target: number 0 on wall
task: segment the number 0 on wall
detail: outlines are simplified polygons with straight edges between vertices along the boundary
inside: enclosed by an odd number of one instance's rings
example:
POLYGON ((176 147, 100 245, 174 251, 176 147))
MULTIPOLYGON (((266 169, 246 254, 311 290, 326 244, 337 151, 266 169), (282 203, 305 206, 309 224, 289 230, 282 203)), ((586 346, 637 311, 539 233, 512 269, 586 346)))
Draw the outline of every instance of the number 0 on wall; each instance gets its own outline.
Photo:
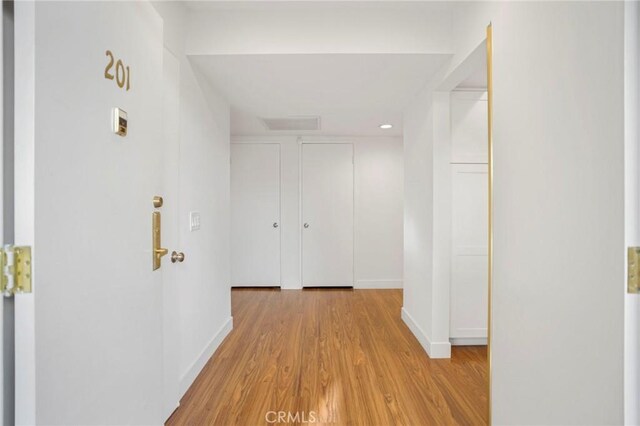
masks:
POLYGON ((130 90, 130 67, 128 66, 125 67, 122 60, 118 59, 116 62, 113 54, 110 50, 106 50, 106 55, 109 59, 109 61, 105 68, 104 75, 105 78, 111 80, 115 80, 119 88, 124 88, 126 83, 126 91, 130 90), (112 72, 114 65, 115 61, 115 77, 112 72))

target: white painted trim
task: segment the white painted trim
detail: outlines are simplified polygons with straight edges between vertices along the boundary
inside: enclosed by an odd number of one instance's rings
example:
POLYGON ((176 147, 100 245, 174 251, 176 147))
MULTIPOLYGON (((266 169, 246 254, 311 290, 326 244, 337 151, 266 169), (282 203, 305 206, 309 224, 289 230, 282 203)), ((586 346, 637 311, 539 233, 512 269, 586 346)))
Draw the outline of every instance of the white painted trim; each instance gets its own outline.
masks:
POLYGON ((461 154, 457 154, 456 158, 452 158, 450 162, 451 165, 460 164, 487 164, 487 155, 479 155, 469 154, 463 155, 461 154))
POLYGON ((452 94, 469 93, 467 94, 476 93, 483 93, 486 95, 481 99, 477 99, 479 100, 483 100, 487 101, 488 99, 487 92, 487 88, 459 88, 457 87, 452 90, 451 91, 452 94))
POLYGON ((206 346, 198 357, 181 377, 180 380, 180 385, 179 394, 182 397, 193 383, 208 361, 213 355, 220 345, 226 336, 230 333, 233 328, 233 317, 229 317, 207 345, 206 346))
POLYGON ((362 143, 369 143, 373 140, 378 141, 394 142, 403 143, 403 135, 397 135, 395 136, 391 135, 389 136, 303 136, 299 139, 304 143, 310 143, 315 144, 326 143, 330 144, 335 143, 347 143, 351 144, 362 143))
POLYGON ((284 285, 280 286, 280 290, 302 290, 302 288, 300 285, 296 284, 291 284, 287 285, 284 285))
POLYGON ((298 245, 299 250, 298 254, 299 270, 299 275, 298 286, 300 289, 304 288, 303 281, 303 213, 302 208, 303 204, 302 200, 303 192, 303 167, 302 163, 303 159, 302 144, 302 140, 299 136, 297 139, 298 155, 298 245))
POLYGON ((277 144, 286 143, 293 143, 297 141, 297 136, 281 136, 267 135, 265 136, 244 136, 240 137, 236 136, 232 136, 230 139, 230 143, 235 144, 260 144, 279 143, 277 144))
POLYGON ((38 247, 35 243, 35 153, 35 72, 36 26, 35 22, 36 2, 14 2, 14 39, 15 49, 14 68, 21 71, 15 73, 15 98, 14 109, 15 113, 14 156, 15 180, 15 243, 21 245, 31 245, 33 249, 32 279, 33 293, 14 296, 15 322, 15 425, 29 425, 36 424, 36 355, 35 300, 38 289, 38 247))
POLYGON ((480 328, 473 328, 467 327, 469 328, 458 328, 451 330, 450 335, 451 339, 478 338, 486 338, 488 334, 486 327, 480 328))
POLYGON ((451 344, 449 341, 443 342, 432 342, 409 313, 408 313, 403 306, 401 313, 402 319, 417 339, 430 358, 436 359, 445 358, 451 358, 451 344))
POLYGON ((282 239, 282 232, 283 228, 282 223, 282 216, 283 192, 282 173, 283 175, 282 147, 281 143, 275 143, 278 147, 278 218, 278 222, 279 254, 279 286, 281 286, 283 281, 283 271, 282 239))
POLYGON ((450 342, 452 346, 487 346, 487 338, 470 337, 468 338, 450 338, 450 342))
MULTIPOLYGON (((0 420, 4 424, 9 424, 14 420, 8 415, 9 411, 13 412, 13 407, 9 408, 4 406, 5 400, 13 399, 13 387, 9 381, 10 373, 8 368, 5 368, 5 359, 8 360, 15 349, 9 344, 5 345, 5 337, 8 337, 8 332, 5 328, 4 317, 4 305, 10 303, 9 301, 0 296, 0 335, 0 365, 3 369, 0 373, 0 420)), ((3 244, 8 243, 4 241, 5 211, 10 206, 4 206, 4 184, 3 180, 4 168, 4 146, 11 142, 3 138, 2 149, 0 153, 0 227, 0 238, 3 244)), ((4 81, 3 64, 0 68, 0 95, 0 114, 2 114, 5 102, 3 89, 4 81)), ((4 41, 4 7, 0 9, 0 34, 3 34, 4 41)), ((3 120, 0 120, 0 134, 4 134, 3 120)), ((0 57, 4 58, 3 46, 0 42, 0 57)))
POLYGON ((357 280, 354 287, 356 289, 403 289, 403 279, 391 279, 369 280, 357 280))
POLYGON ((308 136, 271 135, 237 136, 231 135, 231 143, 270 143, 279 142, 290 143, 298 141, 300 143, 351 143, 355 144, 360 143, 368 143, 372 141, 403 143, 403 135, 377 136, 314 136, 306 135, 308 136))
POLYGON ((232 283, 230 287, 233 288, 279 288, 282 286, 278 283, 260 282, 247 282, 243 283, 232 283))
MULTIPOLYGON (((640 129, 637 118, 640 113, 640 58, 638 53, 640 49, 640 5, 636 2, 625 2, 625 16, 624 33, 625 55, 624 67, 625 71, 624 110, 625 146, 624 150, 625 166, 625 246, 637 246, 640 242, 640 228, 637 221, 640 211, 640 169, 637 164, 640 156, 640 129)), ((624 425, 640 425, 640 299, 637 294, 625 294, 625 311, 624 390, 624 425)), ((626 292, 626 279, 622 290, 626 292)), ((627 267, 626 255, 624 267, 627 267)))
POLYGON ((471 102, 483 101, 488 102, 488 94, 487 89, 470 89, 467 88, 463 89, 455 89, 450 92, 451 99, 460 100, 473 101, 471 102))

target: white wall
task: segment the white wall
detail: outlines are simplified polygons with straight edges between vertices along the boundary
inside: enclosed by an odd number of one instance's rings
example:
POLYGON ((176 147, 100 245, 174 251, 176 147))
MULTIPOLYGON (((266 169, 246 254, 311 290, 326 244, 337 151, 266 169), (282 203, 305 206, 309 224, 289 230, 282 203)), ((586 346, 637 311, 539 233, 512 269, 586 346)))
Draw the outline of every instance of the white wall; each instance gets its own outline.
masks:
POLYGON ((407 109, 404 116, 403 130, 404 160, 404 299, 402 317, 428 353, 433 356, 437 351, 444 357, 450 350, 449 342, 434 340, 433 310, 434 298, 432 275, 433 271, 433 195, 434 191, 433 172, 433 112, 434 104, 431 92, 426 88, 407 109))
MULTIPOLYGON (((493 22, 494 38, 495 149, 494 260, 492 346, 493 422, 497 424, 618 424, 623 422, 624 235, 623 78, 623 3, 466 3, 458 5, 454 18, 453 44, 456 54, 448 69, 454 69, 484 39, 487 23, 493 22)), ((432 329, 432 312, 420 312, 432 303, 433 291, 428 264, 431 255, 429 238, 431 177, 428 170, 432 153, 431 94, 427 90, 407 113, 405 125, 406 178, 405 309, 428 336, 432 329), (411 159, 411 152, 423 158, 411 159), (414 185, 423 192, 408 189, 414 185)))
POLYGON ((447 358, 451 356, 450 343, 451 263, 452 237, 451 204, 452 200, 451 163, 486 162, 486 147, 482 140, 478 140, 478 135, 486 134, 486 100, 477 102, 461 101, 460 98, 483 98, 482 93, 466 92, 432 91, 430 85, 417 98, 415 104, 406 110, 404 123, 405 145, 420 147, 425 152, 409 154, 405 147, 405 192, 412 194, 406 197, 405 204, 413 206, 405 210, 405 232, 414 234, 405 236, 405 257, 409 251, 416 258, 405 261, 405 277, 408 270, 413 272, 413 278, 405 286, 403 317, 431 358, 447 358), (408 227, 423 226, 424 211, 415 207, 433 211, 429 230, 423 230, 418 235, 408 227), (411 246, 406 244, 409 238, 416 240, 411 246), (431 194, 424 192, 424 188, 430 188, 431 194), (426 262, 431 262, 429 270, 426 262))
POLYGON ((232 324, 230 307, 230 238, 229 234, 230 210, 230 110, 225 100, 218 95, 194 71, 184 52, 184 43, 186 27, 184 6, 174 2, 157 2, 153 5, 164 19, 164 45, 178 58, 180 65, 180 118, 179 203, 178 222, 180 251, 185 252, 186 260, 181 266, 176 285, 180 286, 178 310, 179 314, 179 342, 175 342, 179 349, 179 376, 178 397, 182 396, 231 328, 232 324), (201 229, 191 233, 189 229, 189 215, 190 211, 199 211, 201 216, 201 229))
POLYGON ((403 153, 402 141, 399 137, 390 140, 373 138, 354 143, 355 183, 354 181, 355 213, 355 288, 402 288, 403 242, 403 153))
POLYGON ((487 115, 487 96, 486 91, 470 91, 461 89, 451 92, 451 154, 450 163, 487 163, 487 115))
MULTIPOLYGON (((402 141, 398 138, 360 137, 343 138, 337 137, 304 138, 304 142, 348 142, 354 144, 355 245, 354 250, 355 288, 398 288, 402 286, 402 235, 403 189, 402 141)), ((233 137, 233 143, 279 143, 281 147, 281 264, 282 288, 294 289, 301 288, 300 272, 299 183, 299 143, 296 137, 233 137)))
MULTIPOLYGON (((640 112, 640 66, 639 62, 640 42, 640 8, 637 2, 625 2, 625 9, 625 240, 626 246, 640 246, 640 229, 638 222, 640 215, 639 195, 640 189, 640 176, 638 166, 640 159, 638 123, 638 119, 640 112)), ((625 300, 625 424, 630 425, 640 424, 640 296, 636 294, 626 294, 625 300)))
POLYGON ((210 96, 205 97, 187 60, 181 60, 181 67, 180 203, 180 213, 179 222, 181 250, 188 254, 189 258, 184 264, 184 273, 179 279, 179 285, 183 288, 180 299, 181 325, 181 389, 185 392, 231 327, 230 294, 230 238, 229 234, 230 212, 230 148, 229 107, 223 99, 210 96), (189 232, 189 214, 193 210, 201 214, 201 230, 194 232, 189 232))

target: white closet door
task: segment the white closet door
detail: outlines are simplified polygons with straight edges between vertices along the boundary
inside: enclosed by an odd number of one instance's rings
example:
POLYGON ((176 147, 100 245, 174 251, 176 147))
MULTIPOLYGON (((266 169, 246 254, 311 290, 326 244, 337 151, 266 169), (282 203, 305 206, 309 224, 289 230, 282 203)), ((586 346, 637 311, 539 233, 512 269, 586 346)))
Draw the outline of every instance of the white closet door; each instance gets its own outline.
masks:
POLYGON ((231 278, 233 286, 280 286, 280 144, 231 144, 231 278))
POLYGON ((354 173, 352 144, 302 144, 302 284, 308 287, 353 286, 354 274, 354 196, 353 187, 354 173))
POLYGON ((487 164, 452 164, 452 252, 451 285, 451 313, 450 334, 452 339, 469 339, 465 343, 483 343, 487 336, 488 288, 487 268, 488 262, 488 205, 487 164))

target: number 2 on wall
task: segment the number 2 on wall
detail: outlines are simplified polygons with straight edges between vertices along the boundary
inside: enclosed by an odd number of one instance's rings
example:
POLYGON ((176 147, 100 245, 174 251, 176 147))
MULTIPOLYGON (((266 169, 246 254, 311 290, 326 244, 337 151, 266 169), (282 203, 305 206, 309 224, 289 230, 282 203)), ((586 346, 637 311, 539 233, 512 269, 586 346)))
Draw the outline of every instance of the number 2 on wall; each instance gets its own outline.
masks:
POLYGON ((104 75, 105 79, 113 80, 115 79, 117 84, 119 88, 124 88, 126 83, 126 91, 130 90, 130 67, 128 66, 125 67, 122 61, 118 59, 116 63, 113 53, 109 50, 106 51, 106 56, 109 57, 109 61, 105 68, 104 75), (115 76, 111 71, 114 66, 115 61, 115 76))

